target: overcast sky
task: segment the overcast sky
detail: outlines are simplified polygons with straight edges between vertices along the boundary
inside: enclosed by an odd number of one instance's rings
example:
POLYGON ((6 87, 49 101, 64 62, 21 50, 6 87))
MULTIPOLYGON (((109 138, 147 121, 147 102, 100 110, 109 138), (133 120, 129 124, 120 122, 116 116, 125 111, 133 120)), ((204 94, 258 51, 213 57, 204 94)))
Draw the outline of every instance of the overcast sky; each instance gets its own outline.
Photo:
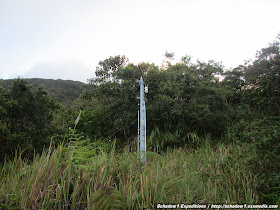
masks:
POLYGON ((191 55, 194 61, 198 59, 205 61, 212 60, 223 63, 226 69, 234 68, 255 56, 256 51, 268 46, 270 42, 274 41, 280 32, 280 0, 274 0, 182 0, 0 0, 0 79, 14 78, 18 76, 28 78, 71 79, 85 82, 94 75, 94 71, 99 61, 115 55, 126 55, 130 62, 137 63, 142 61, 154 63, 160 65, 166 51, 175 53, 175 61, 179 61, 182 56, 191 55))

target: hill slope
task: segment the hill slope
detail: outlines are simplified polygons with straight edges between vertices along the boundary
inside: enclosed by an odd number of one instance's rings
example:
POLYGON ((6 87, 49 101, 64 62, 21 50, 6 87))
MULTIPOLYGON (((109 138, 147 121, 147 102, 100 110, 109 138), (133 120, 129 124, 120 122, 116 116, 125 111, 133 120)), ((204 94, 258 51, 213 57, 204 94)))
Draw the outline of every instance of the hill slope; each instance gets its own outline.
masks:
MULTIPOLYGON (((47 79, 42 79, 34 78, 32 79, 27 79, 28 82, 32 85, 32 89, 34 90, 41 86, 45 87, 44 88, 49 94, 52 98, 58 102, 60 102, 66 104, 75 100, 79 97, 82 92, 83 92, 85 83, 84 83, 77 81, 67 80, 63 80, 57 79, 59 80, 47 79)), ((7 89, 11 88, 13 82, 12 78, 8 80, 2 80, 3 82, 2 84, 5 89, 7 89)))

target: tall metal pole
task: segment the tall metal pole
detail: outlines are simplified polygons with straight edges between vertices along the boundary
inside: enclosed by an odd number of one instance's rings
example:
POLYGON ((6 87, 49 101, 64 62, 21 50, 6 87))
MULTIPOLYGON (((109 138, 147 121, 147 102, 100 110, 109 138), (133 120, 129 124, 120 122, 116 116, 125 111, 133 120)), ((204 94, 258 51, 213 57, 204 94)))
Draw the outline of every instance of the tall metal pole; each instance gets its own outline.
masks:
MULTIPOLYGON (((140 147, 139 149, 140 139, 140 120, 139 115, 140 117, 140 112, 138 109, 138 125, 137 129, 138 127, 137 132, 137 148, 138 156, 139 158, 140 147)), ((138 97, 139 99, 141 98, 139 97, 138 97)))
POLYGON ((140 156, 140 160, 142 163, 146 163, 146 114, 145 103, 144 86, 144 82, 142 76, 141 76, 139 81, 140 89, 140 137, 139 141, 140 156))

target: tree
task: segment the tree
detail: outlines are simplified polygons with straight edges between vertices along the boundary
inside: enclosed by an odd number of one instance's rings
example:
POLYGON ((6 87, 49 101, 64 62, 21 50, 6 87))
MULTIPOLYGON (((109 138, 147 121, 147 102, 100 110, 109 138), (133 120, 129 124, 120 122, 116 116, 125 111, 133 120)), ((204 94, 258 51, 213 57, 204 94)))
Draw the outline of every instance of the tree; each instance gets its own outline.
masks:
MULTIPOLYGON (((134 138, 137 132, 137 119, 138 101, 135 97, 139 95, 139 84, 136 82, 142 74, 145 82, 149 87, 149 92, 146 96, 147 122, 148 122, 147 132, 148 134, 157 128, 162 132, 169 132, 173 133, 177 130, 184 134, 188 131, 196 131, 204 134, 209 132, 217 136, 222 134, 229 122, 229 108, 221 85, 215 75, 223 73, 223 68, 220 64, 213 61, 206 63, 200 61, 198 64, 190 64, 178 63, 174 65, 170 65, 165 69, 161 69, 153 64, 143 63, 136 65, 132 64, 122 65, 113 65, 117 68, 109 68, 102 66, 98 69, 113 69, 111 74, 102 73, 98 72, 95 78, 91 80, 87 95, 96 101, 96 108, 87 111, 91 117, 79 125, 78 129, 83 132, 91 135, 116 136, 121 140, 134 138), (90 126, 86 122, 91 122, 90 126), (88 132, 88 127, 91 127, 88 132)), ((115 58, 110 57, 110 59, 98 63, 103 64, 115 58)), ((182 141, 177 143, 182 144, 182 141)))
POLYGON ((124 56, 116 55, 118 56, 112 57, 112 56, 107 59, 104 60, 99 62, 99 67, 97 67, 95 72, 96 76, 96 78, 92 80, 91 79, 92 84, 99 83, 104 83, 109 80, 114 78, 115 76, 115 74, 114 73, 120 68, 124 66, 128 61, 128 59, 124 56))
POLYGON ((6 111, 7 103, 5 95, 6 97, 6 90, 2 87, 0 85, 0 117, 1 115, 0 122, 0 126, 1 128, 5 127, 5 123, 4 122, 7 116, 7 109, 6 111))
POLYGON ((133 135, 134 130, 137 130, 137 106, 138 102, 136 98, 138 94, 138 84, 136 81, 141 75, 138 66, 131 64, 125 65, 128 59, 123 56, 114 56, 99 62, 99 67, 96 73, 96 77, 90 80, 89 86, 83 97, 85 99, 95 100, 95 106, 83 111, 88 113, 91 117, 90 118, 86 117, 85 120, 80 119, 80 123, 77 129, 91 136, 98 136, 99 138, 112 137, 117 137, 120 139, 124 139, 129 140, 133 135), (91 129, 87 129, 90 125, 91 129))
POLYGON ((191 63, 191 56, 190 55, 186 55, 181 57, 181 61, 186 65, 192 64, 191 63))
POLYGON ((245 76, 248 83, 255 85, 259 83, 263 78, 268 77, 272 77, 273 75, 277 75, 279 76, 280 69, 279 68, 279 40, 277 40, 272 43, 266 48, 262 48, 261 50, 257 52, 256 57, 256 58, 252 63, 248 65, 245 72, 245 76))
POLYGON ((48 146, 50 141, 49 136, 53 133, 54 129, 52 123, 54 111, 58 109, 58 107, 54 102, 42 88, 38 88, 38 90, 34 92, 31 91, 31 87, 26 80, 20 79, 16 79, 13 83, 12 89, 4 94, 5 101, 0 105, 5 107, 5 117, 2 123, 2 132, 5 132, 5 136, 1 140, 4 146, 0 148, 4 150, 0 153, 8 155, 13 154, 17 147, 20 146, 27 149, 26 156, 32 156, 34 148, 37 152, 41 152, 44 146, 48 146))
POLYGON ((271 115, 280 115, 280 60, 279 39, 279 35, 277 40, 275 41, 266 48, 264 48, 257 52, 255 60, 250 64, 246 66, 245 71, 245 77, 247 84, 247 88, 246 92, 248 102, 256 111, 271 115))
POLYGON ((232 69, 234 70, 228 71, 223 74, 226 77, 223 79, 223 83, 224 85, 233 89, 233 91, 239 92, 244 88, 245 84, 245 71, 244 66, 240 65, 239 67, 232 69))

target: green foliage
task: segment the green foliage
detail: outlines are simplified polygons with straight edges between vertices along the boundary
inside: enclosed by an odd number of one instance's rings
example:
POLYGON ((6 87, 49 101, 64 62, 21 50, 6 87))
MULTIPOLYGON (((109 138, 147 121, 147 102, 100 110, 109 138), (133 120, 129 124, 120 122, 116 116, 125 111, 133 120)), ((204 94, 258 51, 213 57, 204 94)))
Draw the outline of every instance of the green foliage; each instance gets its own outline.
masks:
POLYGON ((205 143, 204 139, 200 138, 194 133, 190 132, 182 131, 182 129, 178 129, 175 131, 171 133, 172 132, 162 132, 157 128, 151 132, 151 133, 148 139, 147 140, 147 146, 148 150, 156 151, 157 153, 160 151, 165 151, 169 149, 180 148, 180 147, 197 148, 205 143))
POLYGON ((26 80, 18 79, 14 81, 11 90, 1 94, 2 99, 1 104, 3 108, 1 120, 1 125, 0 129, 2 134, 1 139, 1 154, 2 158, 6 155, 13 155, 18 145, 26 150, 25 154, 29 157, 33 155, 33 151, 35 148, 37 152, 41 152, 44 146, 50 143, 49 137, 54 130, 54 126, 52 125, 53 115, 55 111, 58 107, 43 88, 38 88, 35 92, 31 91, 31 87, 26 80))
POLYGON ((2 200, 0 200, 0 208, 3 209, 17 209, 18 206, 20 202, 20 195, 16 194, 10 194, 12 195, 8 195, 2 198, 2 200))
MULTIPOLYGON (((280 88, 279 79, 279 52, 278 48, 279 43, 275 41, 272 45, 258 52, 256 60, 250 64, 241 65, 231 71, 224 72, 224 67, 219 63, 213 61, 192 63, 189 55, 182 58, 182 62, 172 65, 170 61, 167 66, 161 69, 153 64, 142 63, 137 66, 133 64, 127 64, 127 59, 123 56, 117 56, 101 61, 95 78, 90 81, 85 97, 95 100, 96 106, 87 111, 86 121, 80 125, 79 130, 90 136, 105 137, 114 136, 123 141, 132 141, 136 135, 137 103, 136 97, 139 91, 137 80, 142 73, 145 82, 149 87, 149 92, 146 96, 147 123, 147 130, 148 136, 156 127, 161 132, 176 136, 175 131, 180 133, 189 132, 195 132, 202 136, 210 133, 213 137, 218 138, 224 134, 230 124, 243 118, 248 119, 257 114, 279 115, 280 88), (220 82, 219 75, 224 75, 224 80, 220 82)), ((174 54, 166 52, 166 57, 173 58, 174 54)), ((181 145, 176 143, 175 136, 173 145, 181 145)), ((181 137, 179 142, 184 142, 181 137)))
POLYGON ((277 73, 279 73, 279 44, 279 38, 272 43, 267 46, 269 47, 264 48, 257 52, 256 56, 256 60, 253 61, 252 64, 249 64, 245 72, 245 76, 247 81, 252 84, 258 84, 259 81, 263 78, 269 76, 277 75, 277 73))
POLYGON ((136 97, 139 93, 139 85, 136 81, 142 73, 145 81, 149 88, 149 92, 146 96, 147 118, 148 125, 147 129, 148 135, 157 127, 161 132, 172 133, 176 130, 181 129, 181 133, 187 130, 190 132, 194 131, 204 134, 211 133, 215 136, 220 136, 225 130, 230 120, 230 108, 227 104, 225 92, 221 91, 222 86, 214 76, 223 72, 223 67, 219 64, 212 61, 205 63, 200 61, 196 64, 187 65, 183 64, 169 65, 167 69, 160 69, 153 64, 142 63, 137 66, 130 64, 126 65, 119 55, 113 58, 111 57, 100 63, 101 67, 96 78, 91 80, 85 98, 95 99, 98 106, 85 112, 87 112, 86 122, 80 124, 77 129, 91 136, 96 134, 99 138, 101 137, 114 136, 120 139, 131 141, 134 137, 137 129, 137 108, 138 101, 136 97))
MULTIPOLYGON (((17 79, 7 88, 0 87, 0 157, 2 161, 0 179, 0 208, 28 209, 95 208, 103 209, 117 203, 119 208, 137 209, 142 208, 155 209, 157 203, 255 203, 263 202, 279 204, 280 162, 279 128, 280 124, 280 66, 279 41, 274 43, 258 52, 255 60, 225 72, 222 65, 213 61, 192 63, 190 55, 183 57, 182 62, 175 64, 171 63, 175 54, 166 52, 166 65, 159 67, 149 63, 131 64, 125 56, 114 56, 99 62, 95 78, 89 80, 89 84, 79 99, 76 99, 83 89, 80 83, 48 80, 45 86, 47 90, 36 86, 46 80, 32 79, 33 88, 26 80, 17 79), (141 74, 150 91, 146 95, 147 125, 147 163, 143 166, 138 160, 138 153, 120 153, 125 145, 132 145, 136 138, 139 85, 137 81, 141 74), (48 152, 35 156, 33 162, 30 162, 33 151, 40 152, 52 141, 58 148, 54 150, 51 146, 48 152), (65 104, 59 108, 49 96, 48 92, 65 104), (73 130, 75 120, 81 107, 83 109, 79 123, 73 130), (19 149, 20 155, 10 160, 5 161, 5 157, 12 157, 19 149), (30 158, 28 163, 21 158, 25 156, 30 158), (219 144, 223 139, 228 145, 219 144), (67 146, 59 145, 62 140, 67 146)), ((7 81, 2 81, 5 86, 7 81)))
MULTIPOLYGON (((257 86, 243 92, 246 94, 246 98, 248 102, 251 106, 256 112, 272 116, 279 116, 280 114, 280 88, 279 90, 280 84, 280 77, 276 75, 272 75, 274 76, 269 76, 265 77, 258 81, 258 82, 257 86)), ((280 56, 279 59, 280 61, 280 56)))
POLYGON ((113 187, 107 186, 105 186, 98 190, 99 191, 94 192, 92 197, 95 207, 95 208, 100 209, 119 209, 119 210, 123 209, 127 209, 126 206, 125 202, 124 204, 124 199, 122 195, 118 190, 113 187))
POLYGON ((239 67, 233 69, 233 70, 225 72, 224 74, 224 78, 222 82, 223 87, 224 85, 225 90, 224 90, 226 94, 225 95, 226 99, 228 104, 234 108, 236 108, 236 106, 238 106, 243 103, 243 91, 245 87, 245 82, 244 69, 245 67, 240 65, 239 67))
POLYGON ((112 56, 107 59, 104 60, 99 62, 99 66, 101 66, 96 69, 95 73, 97 77, 91 81, 93 84, 96 83, 104 83, 109 81, 113 78, 115 77, 115 73, 118 69, 122 67, 127 63, 128 59, 124 56, 116 55, 118 56, 112 57, 112 56))
POLYGON ((245 92, 248 103, 258 112, 273 116, 274 115, 280 115, 280 57, 279 42, 279 38, 275 41, 266 48, 263 49, 257 53, 256 60, 247 66, 245 70, 245 77, 248 83, 248 88, 245 92))
POLYGON ((0 206, 18 209, 88 209, 95 208, 104 209, 106 205, 120 209, 155 209, 158 203, 225 203, 232 204, 239 203, 260 204, 259 196, 256 192, 256 181, 245 165, 247 156, 249 150, 246 144, 242 146, 218 144, 215 148, 206 142, 203 146, 195 150, 180 149, 170 150, 160 155, 153 152, 147 152, 147 162, 144 166, 138 161, 137 154, 124 152, 119 154, 112 152, 113 148, 107 152, 98 152, 94 161, 83 162, 84 168, 78 167, 74 161, 75 153, 82 153, 84 139, 71 131, 72 141, 76 142, 76 147, 60 145, 56 148, 49 147, 48 151, 34 157, 32 163, 22 159, 20 155, 5 163, 0 169, 0 206))
MULTIPOLYGON (((90 136, 94 136, 98 138, 118 137, 121 138, 130 138, 136 129, 137 107, 138 102, 136 98, 137 92, 137 84, 133 77, 136 67, 132 65, 125 69, 123 67, 126 61, 125 57, 117 56, 113 58, 111 57, 100 63, 101 67, 98 71, 96 78, 91 80, 90 85, 88 89, 83 96, 84 99, 88 99, 95 100, 96 106, 90 108, 84 111, 84 118, 82 118, 77 130, 81 131, 90 136), (119 78, 121 74, 123 78, 119 78)), ((138 69, 137 71, 139 76, 138 69)))
POLYGON ((279 173, 280 169, 280 117, 263 117, 252 121, 241 121, 237 124, 230 128, 227 137, 233 140, 237 143, 242 144, 241 142, 245 142, 245 141, 250 143, 250 156, 247 164, 251 171, 256 175, 258 184, 257 188, 260 193, 264 195, 263 198, 263 202, 280 204, 279 196, 280 190, 280 177, 279 173))
POLYGON ((115 145, 115 141, 110 141, 110 142, 101 139, 94 141, 84 137, 83 135, 77 134, 75 130, 71 129, 69 129, 69 133, 67 136, 68 140, 69 138, 68 148, 71 149, 72 155, 72 163, 73 161, 75 167, 86 168, 87 168, 89 164, 87 163, 92 163, 91 168, 95 168, 94 164, 99 155, 101 155, 105 153, 110 153, 108 152, 114 153, 115 145))
MULTIPOLYGON (((84 87, 83 88, 84 83, 78 81, 66 80, 62 80, 42 79, 35 78, 31 79, 27 79, 28 83, 32 85, 31 87, 31 91, 36 91, 39 87, 43 87, 45 91, 47 91, 51 98, 52 98, 56 101, 65 105, 69 107, 69 104, 78 98, 83 93, 84 87)), ((3 87, 8 90, 12 88, 13 84, 13 80, 12 79, 10 80, 3 80, 3 87)))

